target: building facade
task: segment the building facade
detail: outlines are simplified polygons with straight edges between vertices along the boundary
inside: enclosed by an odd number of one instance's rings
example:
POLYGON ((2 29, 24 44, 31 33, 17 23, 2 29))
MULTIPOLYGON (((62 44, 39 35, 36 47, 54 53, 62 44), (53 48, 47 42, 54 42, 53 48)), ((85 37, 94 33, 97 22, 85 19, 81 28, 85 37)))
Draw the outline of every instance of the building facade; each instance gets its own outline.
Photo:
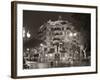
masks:
POLYGON ((44 24, 39 28, 39 30, 37 34, 37 38, 43 42, 40 45, 41 49, 40 53, 41 51, 41 56, 39 57, 43 57, 40 59, 43 59, 43 62, 51 62, 53 65, 53 63, 55 64, 56 63, 57 65, 62 64, 64 66, 63 64, 67 65, 65 66, 70 65, 68 66, 73 65, 80 65, 81 62, 84 57, 83 46, 81 43, 80 38, 80 33, 76 31, 73 25, 66 20, 59 19, 55 21, 48 20, 50 21, 46 21, 48 22, 44 24))

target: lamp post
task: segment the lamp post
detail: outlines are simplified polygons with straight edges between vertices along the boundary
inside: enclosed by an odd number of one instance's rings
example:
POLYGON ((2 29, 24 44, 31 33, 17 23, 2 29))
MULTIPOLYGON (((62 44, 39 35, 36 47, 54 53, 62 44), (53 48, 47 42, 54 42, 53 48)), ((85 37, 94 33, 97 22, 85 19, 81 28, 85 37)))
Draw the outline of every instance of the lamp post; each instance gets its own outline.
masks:
MULTIPOLYGON (((31 35, 29 31, 30 30, 26 31, 26 29, 27 28, 23 27, 23 34, 22 34, 24 42, 25 42, 31 38, 31 35)), ((31 59, 31 55, 30 50, 29 48, 25 49, 29 52, 29 59, 31 59)))

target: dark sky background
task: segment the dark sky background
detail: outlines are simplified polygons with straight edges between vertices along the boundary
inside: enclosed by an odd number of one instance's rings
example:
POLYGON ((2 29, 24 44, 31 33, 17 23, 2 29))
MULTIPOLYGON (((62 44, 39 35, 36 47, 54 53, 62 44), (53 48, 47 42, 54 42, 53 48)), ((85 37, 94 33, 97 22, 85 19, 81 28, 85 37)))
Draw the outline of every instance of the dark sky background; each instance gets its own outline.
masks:
POLYGON ((54 21, 58 20, 59 16, 63 17, 62 18, 62 20, 66 20, 70 22, 70 24, 71 22, 74 27, 75 25, 75 29, 80 32, 81 32, 85 39, 84 38, 84 42, 86 40, 87 45, 88 43, 88 47, 90 47, 90 34, 91 36, 90 31, 91 29, 90 28, 91 24, 90 26, 91 22, 90 24, 91 18, 90 20, 91 16, 92 15, 85 13, 87 14, 83 13, 72 13, 64 12, 66 13, 62 12, 54 12, 40 11, 36 11, 24 10, 23 13, 23 27, 25 27, 25 29, 29 30, 32 36, 31 35, 32 38, 36 36, 34 35, 36 35, 38 30, 40 26, 47 22, 49 20, 54 21))

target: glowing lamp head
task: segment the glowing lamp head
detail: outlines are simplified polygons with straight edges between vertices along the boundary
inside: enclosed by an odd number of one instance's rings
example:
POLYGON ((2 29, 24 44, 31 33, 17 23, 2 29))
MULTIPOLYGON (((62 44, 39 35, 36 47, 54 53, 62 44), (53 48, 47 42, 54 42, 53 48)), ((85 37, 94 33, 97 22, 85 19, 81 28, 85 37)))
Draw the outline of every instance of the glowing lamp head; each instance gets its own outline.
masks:
POLYGON ((73 33, 70 33, 69 36, 72 37, 73 35, 73 33))
POLYGON ((44 46, 41 42, 40 46, 44 46))
POLYGON ((77 33, 74 33, 73 36, 77 36, 77 33))
POLYGON ((27 51, 29 51, 29 48, 27 48, 27 51))
POLYGON ((30 38, 31 36, 31 35, 28 31, 27 33, 27 38, 30 38))
POLYGON ((51 57, 54 55, 50 54, 48 55, 51 57))

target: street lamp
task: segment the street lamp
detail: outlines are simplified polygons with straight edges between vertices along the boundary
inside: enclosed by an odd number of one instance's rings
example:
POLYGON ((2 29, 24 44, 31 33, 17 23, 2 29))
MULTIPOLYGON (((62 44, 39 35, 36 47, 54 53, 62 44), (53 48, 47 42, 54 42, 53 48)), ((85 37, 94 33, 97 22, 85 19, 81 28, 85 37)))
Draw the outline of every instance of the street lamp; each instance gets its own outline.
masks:
POLYGON ((31 36, 31 35, 28 30, 27 34, 27 38, 30 38, 31 36))
POLYGON ((44 46, 41 42, 40 46, 43 47, 44 46))
POLYGON ((25 28, 23 26, 23 38, 25 38, 25 28))
POLYGON ((29 51, 29 48, 27 48, 27 51, 29 51))
POLYGON ((70 37, 74 37, 77 36, 77 33, 70 33, 69 35, 70 37))
POLYGON ((30 31, 29 33, 29 29, 27 32, 24 26, 23 28, 23 38, 26 40, 30 38, 31 36, 30 31))
POLYGON ((69 36, 72 37, 73 35, 73 33, 70 33, 69 36))
POLYGON ((77 33, 73 33, 74 38, 76 35, 77 37, 77 33))

